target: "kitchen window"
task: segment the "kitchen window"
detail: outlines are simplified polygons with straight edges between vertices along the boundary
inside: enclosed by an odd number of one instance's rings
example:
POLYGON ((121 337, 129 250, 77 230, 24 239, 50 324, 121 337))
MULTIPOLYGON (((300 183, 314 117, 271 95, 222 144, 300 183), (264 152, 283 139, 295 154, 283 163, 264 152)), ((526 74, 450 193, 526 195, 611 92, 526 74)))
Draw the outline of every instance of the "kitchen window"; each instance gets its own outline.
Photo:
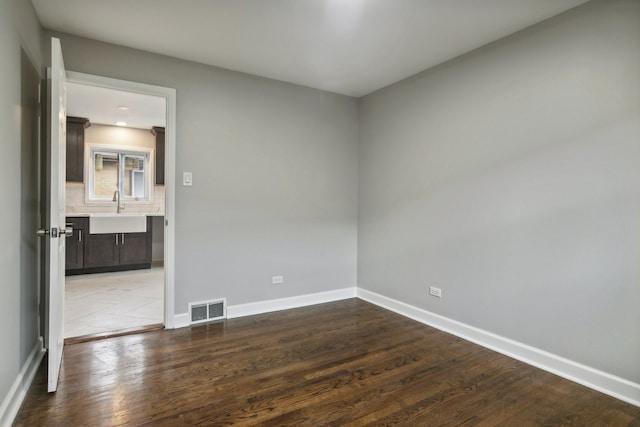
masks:
POLYGON ((151 150, 139 149, 134 150, 95 146, 90 148, 89 161, 89 200, 95 201, 104 200, 112 200, 115 192, 119 190, 121 199, 141 201, 151 201, 150 164, 151 150))

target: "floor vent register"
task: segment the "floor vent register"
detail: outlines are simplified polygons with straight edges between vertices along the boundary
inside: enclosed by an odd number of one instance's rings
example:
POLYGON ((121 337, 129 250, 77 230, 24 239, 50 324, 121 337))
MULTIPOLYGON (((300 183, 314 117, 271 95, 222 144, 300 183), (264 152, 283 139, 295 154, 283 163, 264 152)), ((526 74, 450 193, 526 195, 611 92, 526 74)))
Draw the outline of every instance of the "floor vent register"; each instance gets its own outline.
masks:
POLYGON ((190 322, 192 324, 202 323, 226 318, 226 303, 225 299, 199 302, 189 304, 190 322))

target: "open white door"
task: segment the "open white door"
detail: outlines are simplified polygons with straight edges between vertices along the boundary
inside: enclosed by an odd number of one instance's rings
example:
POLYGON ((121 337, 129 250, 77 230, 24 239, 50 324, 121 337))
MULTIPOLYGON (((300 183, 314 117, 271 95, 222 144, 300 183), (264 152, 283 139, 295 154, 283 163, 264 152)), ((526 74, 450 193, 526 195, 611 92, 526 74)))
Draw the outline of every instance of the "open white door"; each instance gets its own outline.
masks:
POLYGON ((49 247, 48 278, 49 283, 48 290, 47 346, 48 350, 48 392, 56 391, 62 359, 64 340, 63 326, 65 271, 65 227, 66 221, 65 212, 66 144, 66 73, 64 67, 60 39, 52 38, 51 45, 50 107, 50 152, 49 163, 50 179, 48 215, 49 229, 44 232, 48 235, 49 244, 44 246, 49 247))

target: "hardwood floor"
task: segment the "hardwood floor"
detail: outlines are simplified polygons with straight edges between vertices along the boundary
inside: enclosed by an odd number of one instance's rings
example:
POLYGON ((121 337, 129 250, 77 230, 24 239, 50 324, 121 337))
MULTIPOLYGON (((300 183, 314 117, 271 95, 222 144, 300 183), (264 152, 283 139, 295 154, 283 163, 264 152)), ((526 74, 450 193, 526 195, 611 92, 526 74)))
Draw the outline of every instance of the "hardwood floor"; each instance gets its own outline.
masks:
POLYGON ((47 394, 43 364, 16 419, 16 426, 180 426, 267 425, 287 426, 322 425, 350 426, 377 425, 435 426, 440 425, 538 426, 572 425, 585 426, 640 426, 640 408, 628 404, 357 299, 243 318, 171 331, 157 331, 65 346, 59 389, 56 394, 47 394))

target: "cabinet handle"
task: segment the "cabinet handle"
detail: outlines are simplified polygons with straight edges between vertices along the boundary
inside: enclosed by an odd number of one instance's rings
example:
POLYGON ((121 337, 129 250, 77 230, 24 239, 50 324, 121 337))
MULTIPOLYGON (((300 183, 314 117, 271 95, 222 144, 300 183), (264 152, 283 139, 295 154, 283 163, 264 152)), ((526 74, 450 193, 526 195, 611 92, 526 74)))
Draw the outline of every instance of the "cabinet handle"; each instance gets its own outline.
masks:
POLYGON ((82 231, 80 228, 78 231, 78 242, 82 242, 82 231))
POLYGON ((118 243, 118 234, 116 234, 115 237, 115 244, 117 247, 118 243))
POLYGON ((123 246, 125 243, 125 235, 123 232, 121 235, 121 242, 123 246))

